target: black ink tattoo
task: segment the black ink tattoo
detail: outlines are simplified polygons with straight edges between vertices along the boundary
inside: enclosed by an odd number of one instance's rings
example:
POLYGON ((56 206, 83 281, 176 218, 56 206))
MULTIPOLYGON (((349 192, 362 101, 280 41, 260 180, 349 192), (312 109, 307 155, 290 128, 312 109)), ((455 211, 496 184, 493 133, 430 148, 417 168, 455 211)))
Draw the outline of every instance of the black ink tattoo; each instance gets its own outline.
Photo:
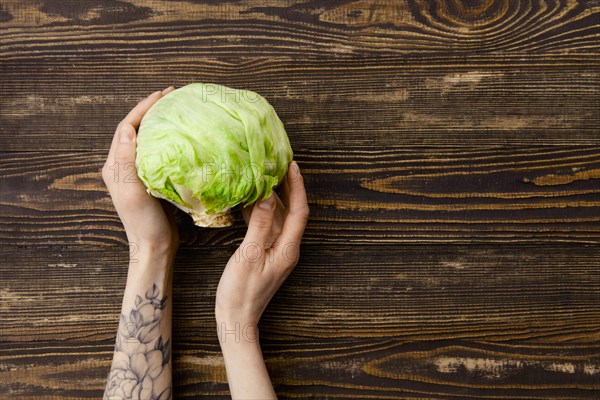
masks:
POLYGON ((171 346, 170 339, 165 342, 159 334, 159 328, 162 310, 166 307, 167 297, 159 298, 159 291, 155 283, 145 294, 145 299, 138 295, 135 301, 135 305, 128 315, 122 314, 120 321, 113 361, 104 396, 104 400, 122 400, 129 399, 152 400, 167 400, 172 398, 171 377, 171 372, 168 366, 171 355, 171 346))

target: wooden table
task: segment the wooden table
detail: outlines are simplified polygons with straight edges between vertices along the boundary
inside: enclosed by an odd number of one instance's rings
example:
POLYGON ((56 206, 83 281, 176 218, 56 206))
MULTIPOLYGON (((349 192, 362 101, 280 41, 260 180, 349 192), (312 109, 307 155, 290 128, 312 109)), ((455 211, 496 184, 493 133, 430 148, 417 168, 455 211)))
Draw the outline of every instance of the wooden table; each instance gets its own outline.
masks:
MULTIPOLYGON (((486 0, 270 2, 264 0, 223 2, 94 0, 86 1, 5 1, 0 5, 1 49, 1 316, 0 397, 15 399, 100 398, 110 364, 129 254, 124 233, 99 174, 116 124, 140 98, 153 91, 194 82, 213 82, 260 92, 273 104, 286 126, 295 155, 304 173, 312 212, 299 265, 269 306, 261 323, 262 345, 275 388, 281 398, 320 399, 466 399, 591 399, 600 397, 600 4, 596 1, 532 1, 486 0)), ((176 262, 174 289, 174 398, 229 398, 213 317, 214 293, 222 269, 246 230, 239 216, 235 226, 225 229, 196 229, 185 218, 180 226, 183 243, 176 262)))

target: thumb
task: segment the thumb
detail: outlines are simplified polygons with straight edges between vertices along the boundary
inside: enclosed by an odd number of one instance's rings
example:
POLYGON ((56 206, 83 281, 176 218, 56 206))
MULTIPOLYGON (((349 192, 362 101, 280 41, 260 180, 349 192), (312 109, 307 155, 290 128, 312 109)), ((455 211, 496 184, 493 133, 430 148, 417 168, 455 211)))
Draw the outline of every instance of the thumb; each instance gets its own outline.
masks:
POLYGON ((276 201, 275 200, 275 196, 271 195, 268 199, 255 203, 250 218, 248 225, 248 230, 244 239, 245 244, 254 244, 259 245, 261 249, 268 247, 268 243, 267 243, 271 236, 272 227, 274 219, 276 201))
POLYGON ((136 193, 136 196, 143 192, 145 193, 145 188, 137 176, 136 159, 136 132, 134 127, 130 124, 125 123, 120 127, 118 134, 118 141, 115 152, 115 163, 119 171, 118 178, 118 184, 127 184, 127 193, 136 193))
POLYGON ((135 163, 135 155, 136 151, 135 140, 136 133, 134 128, 131 124, 125 123, 119 129, 118 137, 118 141, 115 153, 115 162, 116 162, 123 166, 129 163, 135 163))

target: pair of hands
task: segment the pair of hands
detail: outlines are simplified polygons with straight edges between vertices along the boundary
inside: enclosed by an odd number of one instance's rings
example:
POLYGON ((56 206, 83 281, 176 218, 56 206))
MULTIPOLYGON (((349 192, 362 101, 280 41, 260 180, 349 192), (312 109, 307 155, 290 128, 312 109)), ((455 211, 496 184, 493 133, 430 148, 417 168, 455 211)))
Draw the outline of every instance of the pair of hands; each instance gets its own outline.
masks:
MULTIPOLYGON (((229 260, 222 275, 217 291, 215 311, 218 322, 249 324, 257 324, 269 301, 298 262, 300 244, 309 214, 309 210, 302 176, 296 163, 292 162, 282 186, 282 199, 274 193, 270 198, 242 210, 248 227, 244 240, 233 256, 229 260)), ((171 87, 152 94, 137 104, 117 127, 106 162, 102 171, 102 176, 111 196, 117 212, 125 228, 129 242, 137 244, 141 253, 175 255, 179 242, 177 228, 171 213, 166 211, 169 205, 149 195, 135 172, 136 142, 136 132, 144 115, 151 106, 163 96, 175 89, 171 87)))

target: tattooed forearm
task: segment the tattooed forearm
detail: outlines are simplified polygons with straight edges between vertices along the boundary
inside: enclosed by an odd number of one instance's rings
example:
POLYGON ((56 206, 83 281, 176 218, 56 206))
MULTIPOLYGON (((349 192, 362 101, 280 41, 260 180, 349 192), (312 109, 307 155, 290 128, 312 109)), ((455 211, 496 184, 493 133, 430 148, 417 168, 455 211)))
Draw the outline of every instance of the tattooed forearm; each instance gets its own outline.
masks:
POLYGON ((160 333, 160 327, 161 315, 166 306, 167 296, 160 298, 158 289, 155 284, 144 293, 144 298, 137 294, 134 306, 127 315, 121 314, 113 361, 105 392, 104 399, 113 400, 135 399, 146 400, 164 400, 172 398, 170 361, 171 355, 171 344, 170 339, 165 341, 160 333))

